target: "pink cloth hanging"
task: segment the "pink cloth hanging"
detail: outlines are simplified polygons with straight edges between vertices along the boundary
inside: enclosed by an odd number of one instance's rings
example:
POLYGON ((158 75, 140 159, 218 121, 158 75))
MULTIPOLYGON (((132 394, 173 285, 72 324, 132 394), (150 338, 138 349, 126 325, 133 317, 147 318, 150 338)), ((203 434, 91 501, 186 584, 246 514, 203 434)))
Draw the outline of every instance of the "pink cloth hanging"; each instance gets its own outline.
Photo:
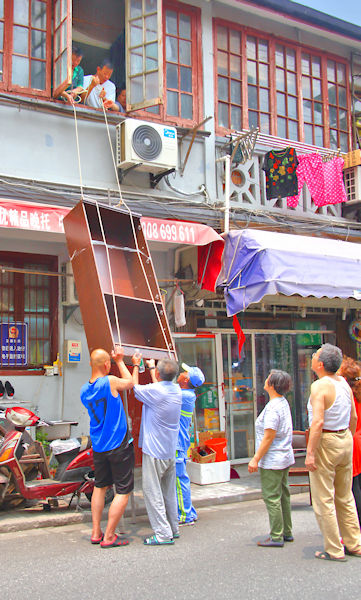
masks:
POLYGON ((323 168, 324 164, 320 155, 316 153, 298 156, 299 163, 296 170, 298 182, 298 194, 295 196, 287 198, 287 205, 290 207, 297 207, 301 191, 305 182, 307 185, 311 194, 312 198, 316 205, 321 206, 325 203, 325 184, 323 168))
POLYGON ((347 196, 344 184, 343 175, 344 160, 340 157, 336 157, 331 160, 323 163, 323 170, 325 186, 325 200, 323 204, 317 204, 317 206, 321 206, 329 204, 334 204, 347 201, 347 196))

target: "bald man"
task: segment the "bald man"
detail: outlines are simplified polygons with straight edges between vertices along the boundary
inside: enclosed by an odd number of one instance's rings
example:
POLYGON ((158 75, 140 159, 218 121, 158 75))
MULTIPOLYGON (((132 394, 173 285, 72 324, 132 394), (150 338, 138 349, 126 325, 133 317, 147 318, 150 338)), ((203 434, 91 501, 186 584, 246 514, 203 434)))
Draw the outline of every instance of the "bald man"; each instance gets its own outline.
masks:
POLYGON ((122 347, 118 346, 111 354, 120 372, 120 378, 109 374, 111 366, 111 357, 104 349, 95 349, 90 356, 91 378, 81 389, 81 401, 87 409, 90 417, 90 436, 92 441, 94 460, 95 484, 91 504, 93 528, 91 540, 91 544, 100 544, 100 548, 107 548, 123 546, 129 544, 128 540, 120 538, 115 532, 116 527, 126 507, 129 496, 134 487, 134 451, 132 441, 128 434, 128 426, 125 412, 119 392, 131 389, 133 385, 132 377, 123 360, 124 354, 122 347), (116 493, 109 509, 107 526, 104 535, 101 529, 101 520, 107 487, 114 485, 116 493))

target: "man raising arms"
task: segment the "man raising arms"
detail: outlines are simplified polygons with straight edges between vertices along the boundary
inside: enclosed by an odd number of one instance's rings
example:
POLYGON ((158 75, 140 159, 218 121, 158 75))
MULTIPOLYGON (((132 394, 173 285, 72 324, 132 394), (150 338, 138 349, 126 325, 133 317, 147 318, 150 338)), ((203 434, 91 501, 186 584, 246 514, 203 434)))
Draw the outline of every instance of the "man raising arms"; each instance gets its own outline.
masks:
POLYGON ((103 548, 117 547, 127 545, 129 540, 122 539, 115 534, 116 527, 125 510, 130 494, 134 487, 134 451, 132 441, 128 436, 128 426, 125 412, 119 392, 131 389, 133 385, 132 377, 123 360, 124 353, 119 345, 111 354, 120 372, 120 378, 109 374, 111 366, 111 359, 108 353, 102 349, 95 349, 90 356, 91 378, 81 389, 81 400, 88 411, 90 419, 90 435, 93 447, 95 478, 95 485, 91 502, 92 520, 93 524, 91 544, 99 544, 103 548), (101 530, 101 520, 107 487, 115 485, 116 493, 109 509, 107 526, 104 535, 101 530))

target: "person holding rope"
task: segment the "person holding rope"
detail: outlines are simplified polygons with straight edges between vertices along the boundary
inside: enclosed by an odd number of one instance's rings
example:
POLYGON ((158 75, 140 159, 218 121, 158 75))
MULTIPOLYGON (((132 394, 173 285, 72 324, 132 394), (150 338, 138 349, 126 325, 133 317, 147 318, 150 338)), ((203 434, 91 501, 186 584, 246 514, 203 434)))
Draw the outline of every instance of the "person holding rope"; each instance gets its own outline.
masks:
MULTIPOLYGON (((151 374, 152 383, 147 385, 139 385, 139 367, 135 363, 133 370, 134 392, 136 399, 143 403, 141 425, 139 439, 139 446, 142 450, 142 482, 144 499, 150 523, 154 534, 144 539, 144 545, 151 546, 174 544, 174 539, 179 537, 178 517, 177 512, 175 456, 178 436, 182 398, 181 390, 178 384, 173 382, 178 373, 178 364, 173 360, 167 358, 159 361, 156 367, 153 359, 146 362, 151 374)), ((135 357, 142 357, 138 352, 135 357)))
MULTIPOLYGON (((108 353, 102 349, 93 350, 90 357, 91 375, 90 381, 82 387, 80 395, 83 405, 87 408, 90 419, 90 436, 92 441, 94 462, 95 484, 91 502, 92 519, 93 525, 91 540, 91 544, 100 544, 101 549, 128 545, 128 540, 120 538, 115 532, 116 527, 126 508, 130 494, 134 487, 134 450, 132 441, 129 437, 127 419, 119 392, 133 388, 133 382, 132 377, 123 360, 124 352, 121 346, 117 346, 111 355, 120 372, 120 378, 109 374, 111 366, 111 359, 108 353), (105 501, 106 490, 114 484, 116 493, 109 509, 107 526, 104 535, 101 529, 101 519, 105 501)), ((137 361, 133 355, 133 363, 137 361)))
POLYGON ((85 92, 81 95, 82 101, 87 105, 94 108, 102 108, 102 102, 105 109, 118 112, 119 108, 115 102, 116 98, 116 88, 114 84, 110 79, 113 72, 113 65, 110 60, 106 59, 97 67, 96 73, 94 76, 88 75, 84 77, 84 84, 85 92))
POLYGON ((188 450, 190 446, 190 438, 189 431, 195 406, 196 398, 195 389, 204 383, 205 377, 202 371, 197 367, 191 367, 183 363, 182 367, 184 370, 179 376, 177 381, 182 391, 182 401, 179 432, 178 436, 176 456, 176 486, 178 506, 178 518, 180 526, 193 525, 197 519, 197 512, 192 504, 191 495, 190 479, 186 469, 186 465, 188 458, 188 450))

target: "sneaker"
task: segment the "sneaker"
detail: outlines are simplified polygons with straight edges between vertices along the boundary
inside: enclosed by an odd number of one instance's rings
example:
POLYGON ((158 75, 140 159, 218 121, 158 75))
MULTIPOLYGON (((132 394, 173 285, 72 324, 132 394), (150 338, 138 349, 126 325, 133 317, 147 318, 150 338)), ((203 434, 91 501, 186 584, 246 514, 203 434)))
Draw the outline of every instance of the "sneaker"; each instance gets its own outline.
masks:
POLYGON ((174 535, 173 533, 173 539, 179 539, 180 538, 180 534, 179 533, 175 533, 174 535))
POLYGON ((186 526, 191 526, 195 525, 195 521, 193 520, 191 521, 179 522, 179 527, 186 526))
POLYGON ((282 547, 284 546, 284 542, 282 541, 276 541, 269 537, 270 538, 260 541, 257 542, 257 545, 263 547, 282 547))
POLYGON ((5 390, 4 386, 1 380, 0 383, 0 398, 3 398, 5 390))
POLYGON ((289 536, 285 535, 283 536, 284 542, 292 542, 294 541, 294 537, 291 535, 289 536))

